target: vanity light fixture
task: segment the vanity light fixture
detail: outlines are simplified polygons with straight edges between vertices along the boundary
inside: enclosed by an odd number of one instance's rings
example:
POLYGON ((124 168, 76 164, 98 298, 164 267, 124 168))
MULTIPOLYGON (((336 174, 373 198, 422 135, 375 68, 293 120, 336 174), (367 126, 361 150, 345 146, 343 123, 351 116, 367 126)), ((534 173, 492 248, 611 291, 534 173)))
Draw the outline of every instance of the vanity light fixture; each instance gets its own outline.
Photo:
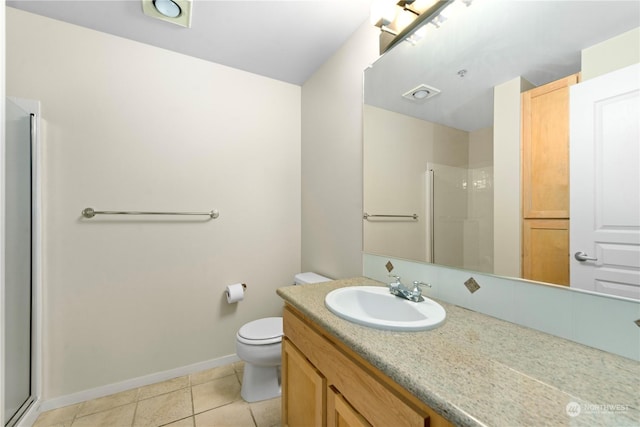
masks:
POLYGON ((374 0, 371 7, 370 20, 371 24, 380 28, 380 50, 381 54, 400 41, 405 40, 415 45, 419 40, 425 36, 427 25, 421 25, 429 22, 434 28, 439 28, 447 20, 460 9, 470 6, 473 0, 374 0))
POLYGON ((404 98, 414 102, 423 102, 430 98, 435 96, 439 94, 440 90, 432 87, 425 84, 420 84, 420 85, 408 91, 402 95, 404 98))
POLYGON ((189 28, 191 27, 192 0, 142 0, 142 4, 143 12, 148 16, 189 28))
POLYGON ((371 7, 370 22, 375 26, 380 27, 381 31, 396 35, 407 27, 423 12, 438 2, 437 0, 374 0, 371 7))

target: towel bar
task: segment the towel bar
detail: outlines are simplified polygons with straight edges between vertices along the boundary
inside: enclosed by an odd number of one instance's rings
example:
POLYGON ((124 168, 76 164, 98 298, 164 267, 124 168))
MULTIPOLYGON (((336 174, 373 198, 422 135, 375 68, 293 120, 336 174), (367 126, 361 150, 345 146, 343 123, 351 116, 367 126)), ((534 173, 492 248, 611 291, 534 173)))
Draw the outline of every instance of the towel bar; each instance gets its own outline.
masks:
POLYGON ((86 218, 92 218, 96 215, 100 215, 104 214, 109 215, 206 215, 213 219, 218 218, 219 216, 219 211, 215 209, 209 212, 152 212, 130 211, 98 211, 91 208, 86 208, 82 210, 82 216, 86 218))

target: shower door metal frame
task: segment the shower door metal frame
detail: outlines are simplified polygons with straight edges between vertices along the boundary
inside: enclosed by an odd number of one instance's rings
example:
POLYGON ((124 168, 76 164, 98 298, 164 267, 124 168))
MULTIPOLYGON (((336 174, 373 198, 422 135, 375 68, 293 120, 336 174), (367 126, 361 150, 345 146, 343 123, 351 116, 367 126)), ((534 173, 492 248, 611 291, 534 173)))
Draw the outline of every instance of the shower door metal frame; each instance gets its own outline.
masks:
MULTIPOLYGON (((38 415, 35 409, 41 396, 42 384, 41 374, 42 370, 42 289, 41 271, 42 259, 42 235, 41 214, 42 210, 41 197, 41 167, 40 108, 40 102, 12 97, 5 97, 30 115, 31 186, 31 327, 31 341, 30 356, 31 360, 30 379, 30 395, 14 415, 6 422, 5 427, 12 427, 24 420, 29 419, 32 424, 38 415)), ((4 354, 2 358, 4 364, 4 354)))

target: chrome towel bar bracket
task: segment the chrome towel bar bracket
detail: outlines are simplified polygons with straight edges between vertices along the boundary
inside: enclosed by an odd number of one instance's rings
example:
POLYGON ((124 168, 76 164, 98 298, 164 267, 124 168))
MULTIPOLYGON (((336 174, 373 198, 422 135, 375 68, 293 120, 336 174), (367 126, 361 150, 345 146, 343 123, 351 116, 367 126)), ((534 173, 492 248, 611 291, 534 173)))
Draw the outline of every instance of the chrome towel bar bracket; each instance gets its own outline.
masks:
POLYGON ((219 211, 215 209, 209 212, 152 212, 130 211, 98 211, 88 207, 82 210, 82 216, 86 218, 92 218, 96 215, 164 215, 204 215, 208 216, 213 219, 219 218, 219 211))

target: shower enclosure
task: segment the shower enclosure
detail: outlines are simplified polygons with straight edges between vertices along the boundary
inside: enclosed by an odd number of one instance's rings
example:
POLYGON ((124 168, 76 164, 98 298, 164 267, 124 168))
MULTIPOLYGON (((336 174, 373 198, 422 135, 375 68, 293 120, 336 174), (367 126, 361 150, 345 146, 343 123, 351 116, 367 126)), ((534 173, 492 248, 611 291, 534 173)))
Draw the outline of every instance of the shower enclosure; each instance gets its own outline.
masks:
POLYGON ((5 157, 4 161, 5 179, 5 278, 4 322, 5 334, 5 347, 4 352, 5 374, 4 383, 5 391, 4 426, 12 426, 23 416, 35 399, 34 317, 36 273, 34 253, 36 230, 34 218, 34 182, 36 116, 28 112, 12 100, 6 99, 5 132, 5 157))
POLYGON ((426 202, 425 211, 427 219, 425 223, 426 233, 426 260, 433 263, 489 273, 493 273, 493 166, 473 168, 455 167, 428 162, 426 176, 426 202))

